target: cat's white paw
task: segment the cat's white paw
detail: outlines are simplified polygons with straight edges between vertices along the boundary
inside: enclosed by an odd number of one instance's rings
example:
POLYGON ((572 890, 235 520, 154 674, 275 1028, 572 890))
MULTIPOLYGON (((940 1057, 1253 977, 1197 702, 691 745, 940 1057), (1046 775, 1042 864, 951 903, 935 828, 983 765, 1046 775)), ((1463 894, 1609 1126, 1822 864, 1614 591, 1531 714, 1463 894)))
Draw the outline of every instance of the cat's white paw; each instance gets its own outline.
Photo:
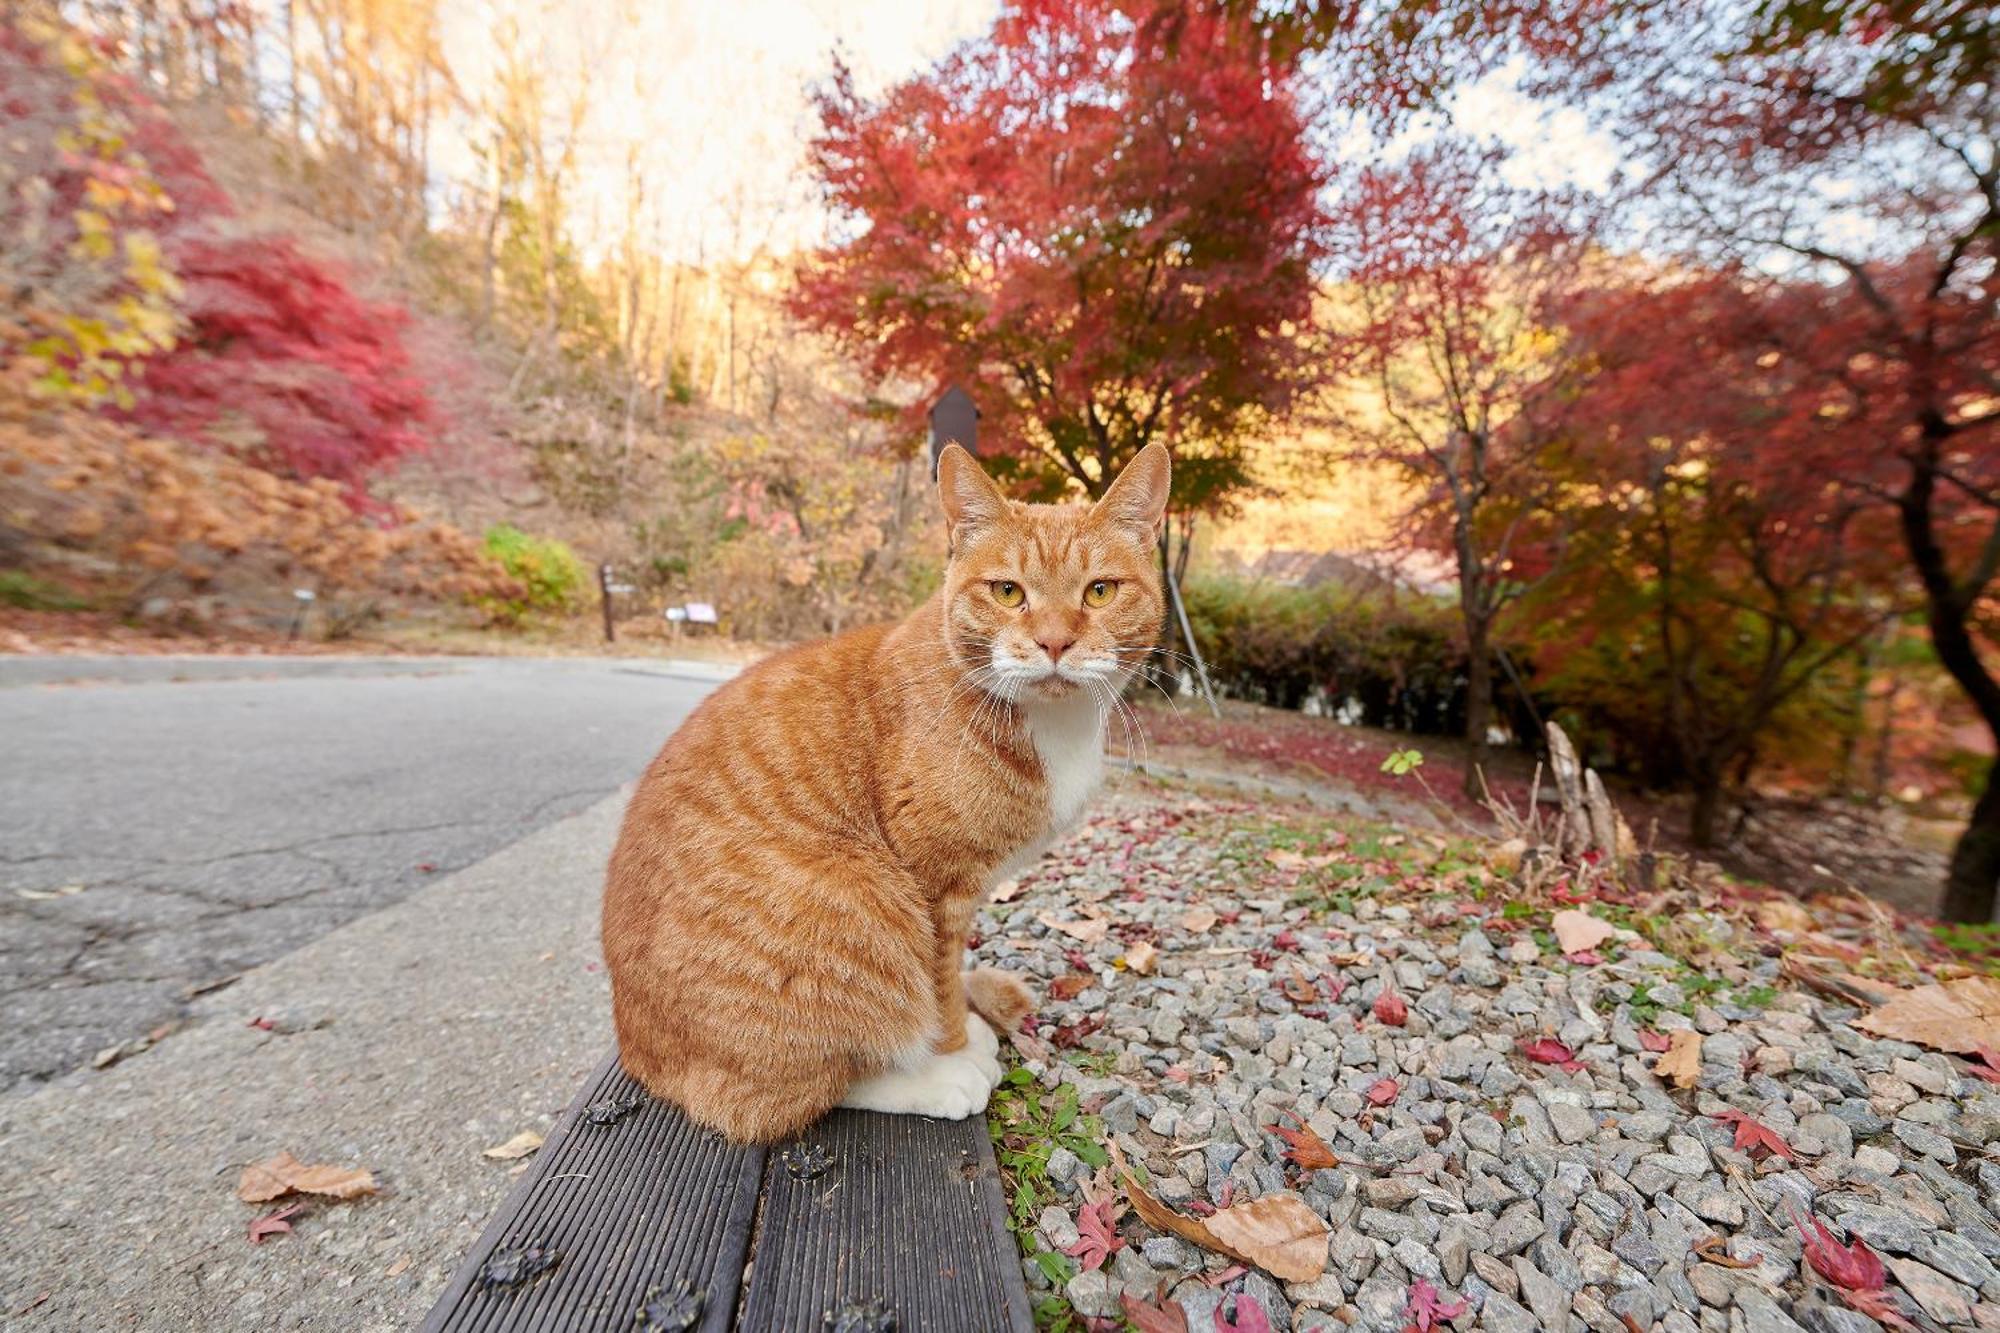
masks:
POLYGON ((933 1056, 927 1063, 913 1070, 891 1069, 851 1086, 841 1106, 897 1114, 912 1114, 957 1121, 984 1110, 997 1077, 991 1079, 976 1058, 964 1051, 933 1056))
POLYGON ((968 1011, 965 1029, 967 1048, 986 1058, 997 1058, 999 1047, 999 1039, 989 1024, 976 1013, 968 1011))

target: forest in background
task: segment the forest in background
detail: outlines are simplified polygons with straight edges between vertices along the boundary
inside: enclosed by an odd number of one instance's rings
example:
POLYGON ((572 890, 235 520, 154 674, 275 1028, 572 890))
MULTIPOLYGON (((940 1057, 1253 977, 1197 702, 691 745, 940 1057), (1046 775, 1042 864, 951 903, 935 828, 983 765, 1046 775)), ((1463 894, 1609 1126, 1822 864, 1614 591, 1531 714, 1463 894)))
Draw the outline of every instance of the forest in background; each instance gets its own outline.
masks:
POLYGON ((1696 844, 1725 837, 1731 802, 1760 783, 1974 807, 1954 865, 1952 915, 1985 920, 2000 873, 2000 789, 1988 772, 2000 710, 1990 645, 2000 521, 1992 20, 1976 7, 1578 0, 1521 10, 1446 3, 1311 6, 1022 0, 909 78, 871 81, 840 62, 813 89, 806 143, 771 147, 780 169, 725 198, 694 200, 621 107, 646 101, 638 6, 523 4, 499 9, 468 51, 463 14, 431 0, 15 6, 0 33, 0 268, 12 296, 0 314, 0 592, 29 614, 103 616, 202 634, 281 630, 312 591, 311 633, 347 637, 410 622, 542 630, 591 615, 595 563, 616 568, 631 632, 665 634, 661 606, 712 600, 734 636, 782 642, 901 612, 934 581, 940 551, 920 449, 923 410, 941 384, 964 383, 982 405, 982 449, 1022 497, 1092 494, 1150 439, 1177 452, 1176 550, 1202 637, 1232 693, 1291 706, 1365 701, 1369 716, 1486 745, 1559 716, 1598 761, 1655 788, 1690 791, 1696 844), (1456 97, 1497 73, 1617 147, 1603 180, 1536 174, 1456 97), (1416 583, 1353 559, 1311 586, 1260 578, 1230 547, 1362 554, 1388 524, 1391 570, 1428 551, 1455 577, 1416 583))

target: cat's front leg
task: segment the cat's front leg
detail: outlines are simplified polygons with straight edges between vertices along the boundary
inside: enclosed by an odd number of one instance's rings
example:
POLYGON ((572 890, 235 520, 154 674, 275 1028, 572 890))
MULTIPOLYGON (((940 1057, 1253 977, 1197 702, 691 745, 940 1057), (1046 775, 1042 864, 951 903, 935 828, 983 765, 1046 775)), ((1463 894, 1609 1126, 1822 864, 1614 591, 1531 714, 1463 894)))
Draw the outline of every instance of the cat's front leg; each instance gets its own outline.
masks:
POLYGON ((958 891, 941 898, 934 909, 934 952, 931 962, 931 979, 938 1010, 940 1035, 933 1049, 941 1053, 958 1052, 967 1046, 969 1010, 967 993, 962 971, 967 942, 980 899, 976 893, 958 891))

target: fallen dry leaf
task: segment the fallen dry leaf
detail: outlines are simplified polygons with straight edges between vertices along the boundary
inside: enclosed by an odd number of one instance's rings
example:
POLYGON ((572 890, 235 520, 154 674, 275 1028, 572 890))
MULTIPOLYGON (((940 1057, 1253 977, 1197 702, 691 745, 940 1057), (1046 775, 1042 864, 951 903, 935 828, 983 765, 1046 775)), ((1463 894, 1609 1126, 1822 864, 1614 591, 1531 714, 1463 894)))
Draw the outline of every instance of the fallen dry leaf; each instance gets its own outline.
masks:
POLYGON ((1372 1106, 1381 1107, 1394 1102, 1400 1091, 1399 1081, 1393 1078, 1383 1078, 1370 1085, 1365 1094, 1366 1099, 1372 1106))
POLYGON ((1213 910, 1206 908, 1196 908, 1185 914, 1181 921, 1182 928, 1194 933, 1204 933, 1217 924, 1219 917, 1213 910))
POLYGON ((261 1244, 263 1240, 275 1235, 290 1233, 294 1229, 289 1219, 303 1208, 303 1202, 294 1202, 253 1220, 249 1225, 247 1234, 249 1242, 254 1245, 261 1244))
POLYGON ((1392 990, 1383 990, 1377 997, 1372 1008, 1373 1015, 1386 1026, 1403 1027, 1407 1021, 1407 1006, 1401 995, 1392 990))
POLYGON ((1321 998, 1317 989, 1309 978, 1295 964, 1290 975, 1285 981, 1282 988, 1287 997, 1299 1004, 1308 1004, 1316 1002, 1321 998))
POLYGON ((1717 1120, 1734 1126, 1734 1148, 1753 1156, 1763 1154, 1774 1154, 1789 1160, 1796 1160, 1792 1148, 1771 1129, 1740 1110, 1731 1108, 1712 1116, 1717 1120))
POLYGON ((315 1194, 338 1199, 348 1199, 376 1192, 377 1186, 371 1171, 360 1168, 348 1168, 331 1165, 308 1165, 300 1163, 287 1151, 271 1158, 245 1167, 239 1181, 236 1195, 244 1202, 266 1202, 294 1192, 315 1194))
POLYGON ((1082 921, 1065 921, 1057 918, 1050 912, 1045 911, 1037 914, 1036 920, 1050 929, 1058 931, 1086 943, 1095 943, 1102 940, 1108 933, 1110 926, 1109 919, 1101 918, 1082 921))
POLYGON ((1874 1034, 1960 1054, 1975 1054, 1981 1045, 2000 1046, 2000 980, 1980 975, 1903 991, 1855 1021, 1854 1027, 1874 1034))
POLYGON ((1153 971, 1157 957, 1157 947, 1150 942, 1142 940, 1130 945, 1125 954, 1125 961, 1129 969, 1141 975, 1147 975, 1153 971))
POLYGON ((414 1258, 406 1252, 393 1262, 385 1271, 385 1276, 393 1278, 399 1276, 411 1267, 414 1258))
POLYGON ((1530 1059, 1538 1063, 1553 1065, 1568 1073, 1576 1073, 1584 1067, 1571 1048, 1559 1040, 1548 1036, 1531 1040, 1524 1037, 1517 1041, 1517 1048, 1530 1059))
POLYGON ((1775 898, 1762 901, 1756 906, 1754 914, 1758 925, 1767 931, 1803 934, 1812 932, 1815 924, 1811 915, 1803 905, 1791 899, 1775 898))
POLYGON ((1190 1333, 1185 1310, 1179 1303, 1161 1292, 1157 1292, 1158 1303, 1139 1300, 1128 1292, 1122 1292, 1120 1298, 1127 1320, 1138 1333, 1190 1333))
POLYGON ((1592 950, 1615 935, 1616 929, 1612 924, 1571 907, 1555 913, 1551 924, 1562 953, 1568 955, 1592 950))
POLYGON ((1175 1212, 1136 1183, 1114 1141, 1111 1145, 1113 1159, 1135 1211, 1147 1225, 1243 1263, 1255 1265, 1283 1281, 1311 1281, 1322 1275, 1326 1269, 1330 1233, 1326 1224, 1298 1196, 1282 1193, 1222 1208, 1204 1220, 1175 1212))
POLYGON ((1086 973, 1071 973, 1051 980, 1048 989, 1052 997, 1058 1000, 1065 1001, 1073 1000, 1085 990, 1095 984, 1096 976, 1086 973))
POLYGON ((1340 1165, 1340 1160, 1318 1133, 1302 1122, 1297 1128, 1291 1128, 1277 1122, 1270 1126, 1271 1130, 1289 1145, 1283 1157, 1308 1170, 1329 1169, 1340 1165))
POLYGON ((1279 848, 1266 851, 1265 858, 1270 864, 1279 869, 1304 869, 1308 864, 1307 858, 1301 854, 1291 850, 1279 848))
POLYGON ((1009 879, 999 883, 995 888, 990 896, 991 902, 1004 903, 1011 901, 1021 893, 1023 886, 1019 879, 1009 879))
POLYGON ((482 1155, 490 1159, 511 1161, 526 1157, 543 1146, 543 1136, 533 1130, 524 1130, 502 1143, 484 1149, 482 1155))
POLYGON ((1692 1254, 1709 1263, 1732 1269, 1752 1269, 1760 1266, 1758 1261, 1734 1258, 1726 1252, 1722 1238, 1710 1233, 1690 1247, 1692 1254))
POLYGON ((1680 1089, 1687 1089, 1695 1086, 1700 1076, 1702 1035, 1694 1030, 1680 1029, 1670 1033, 1667 1050, 1654 1062, 1653 1071, 1656 1076, 1680 1089))

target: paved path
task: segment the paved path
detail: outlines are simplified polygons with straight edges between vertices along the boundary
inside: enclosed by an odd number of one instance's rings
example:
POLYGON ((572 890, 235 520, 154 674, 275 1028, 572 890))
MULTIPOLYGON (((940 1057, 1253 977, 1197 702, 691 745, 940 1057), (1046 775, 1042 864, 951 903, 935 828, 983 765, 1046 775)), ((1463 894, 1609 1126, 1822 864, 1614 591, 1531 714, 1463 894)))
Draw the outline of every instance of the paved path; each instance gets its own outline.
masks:
POLYGON ((552 822, 586 809, 629 781, 721 673, 698 664, 594 659, 159 659, 0 658, 0 1027, 0 1090, 74 1069, 100 1051, 185 1018, 191 996, 310 942, 552 822))

